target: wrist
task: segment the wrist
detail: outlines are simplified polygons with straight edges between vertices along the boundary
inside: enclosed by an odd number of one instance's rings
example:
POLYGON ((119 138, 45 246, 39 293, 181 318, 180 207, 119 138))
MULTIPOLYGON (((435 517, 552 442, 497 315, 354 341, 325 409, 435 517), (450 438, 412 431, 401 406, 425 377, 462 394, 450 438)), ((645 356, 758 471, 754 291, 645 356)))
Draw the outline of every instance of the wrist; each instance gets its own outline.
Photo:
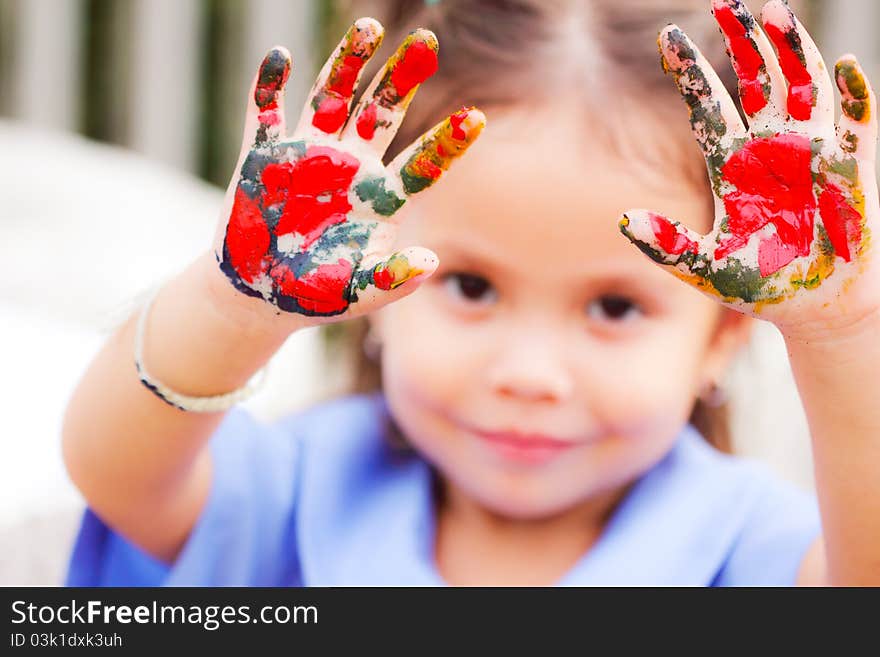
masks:
POLYGON ((258 306, 259 299, 244 299, 252 303, 245 303, 236 297, 242 296, 225 280, 209 252, 198 258, 184 271, 161 287, 156 296, 145 325, 142 359, 149 373, 168 388, 185 396, 198 397, 222 395, 244 386, 259 369, 263 367, 296 327, 264 312, 258 306), (211 271, 217 267, 216 275, 211 271))
POLYGON ((204 291, 203 297, 216 320, 243 334, 260 340, 264 339, 273 342, 283 340, 293 332, 304 327, 303 318, 291 313, 284 313, 263 299, 246 295, 235 288, 222 271, 213 253, 207 251, 193 264, 192 273, 196 277, 198 287, 204 291))
POLYGON ((856 317, 840 317, 801 323, 779 329, 789 350, 815 349, 832 350, 838 347, 848 348, 861 343, 880 343, 880 308, 875 308, 856 317))

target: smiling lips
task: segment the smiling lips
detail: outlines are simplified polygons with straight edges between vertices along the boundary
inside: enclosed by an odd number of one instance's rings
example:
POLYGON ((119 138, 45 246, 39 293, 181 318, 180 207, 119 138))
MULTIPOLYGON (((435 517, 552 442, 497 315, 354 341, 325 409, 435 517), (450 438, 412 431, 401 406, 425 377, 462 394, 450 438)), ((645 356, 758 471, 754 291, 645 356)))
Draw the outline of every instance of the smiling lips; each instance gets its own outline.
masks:
POLYGON ((475 434, 503 457, 515 461, 534 464, 543 463, 553 459, 576 446, 577 442, 558 439, 538 434, 526 434, 515 432, 502 432, 475 430, 475 434))

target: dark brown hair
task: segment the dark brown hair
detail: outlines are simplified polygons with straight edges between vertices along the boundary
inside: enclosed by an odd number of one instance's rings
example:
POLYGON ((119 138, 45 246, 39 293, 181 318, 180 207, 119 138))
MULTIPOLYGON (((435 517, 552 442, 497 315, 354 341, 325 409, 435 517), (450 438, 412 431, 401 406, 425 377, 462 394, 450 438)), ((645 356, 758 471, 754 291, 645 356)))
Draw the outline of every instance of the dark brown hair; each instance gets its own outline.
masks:
MULTIPOLYGON (((387 160, 446 115, 465 105, 479 106, 491 118, 492 109, 551 100, 561 89, 580 91, 591 125, 601 122, 603 136, 636 165, 646 164, 660 183, 671 169, 704 192, 710 214, 714 212, 705 164, 689 130, 686 111, 671 80, 663 75, 656 42, 658 32, 668 23, 676 23, 689 34, 718 73, 730 93, 736 98, 736 83, 715 24, 709 12, 709 0, 442 0, 392 0, 385 2, 351 2, 347 9, 351 15, 374 15, 386 28, 386 43, 396 45, 414 27, 425 27, 436 32, 440 45, 440 71, 421 88, 388 152, 387 160), (635 137, 626 127, 634 122, 657 122, 651 144, 646 149, 642 131, 635 137), (629 112, 639 112, 629 123, 623 117, 629 112)), ((377 391, 381 386, 381 374, 377 360, 366 355, 362 346, 367 333, 366 321, 349 323, 344 330, 355 364, 352 382, 355 392, 377 391)), ((731 452, 728 406, 696 399, 689 421, 719 450, 731 452)), ((334 352, 339 349, 339 340, 334 340, 334 352)), ((381 63, 373 62, 372 71, 381 63)))

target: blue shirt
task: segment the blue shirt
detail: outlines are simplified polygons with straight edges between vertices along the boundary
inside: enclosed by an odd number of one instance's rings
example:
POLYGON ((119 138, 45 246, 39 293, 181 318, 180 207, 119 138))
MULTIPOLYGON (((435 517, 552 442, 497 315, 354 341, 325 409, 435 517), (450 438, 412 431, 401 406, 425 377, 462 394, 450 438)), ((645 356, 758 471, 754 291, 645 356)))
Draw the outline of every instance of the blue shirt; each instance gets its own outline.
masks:
MULTIPOLYGON (((175 563, 168 565, 149 556, 108 527, 92 510, 86 510, 70 562, 67 584, 80 586, 203 585, 277 586, 292 585, 443 585, 433 561, 434 513, 430 467, 416 455, 395 450, 385 438, 386 409, 381 396, 355 396, 328 402, 269 426, 261 425, 240 408, 230 412, 209 442, 215 466, 208 500, 175 563)), ((613 513, 600 538, 558 583, 568 585, 793 585, 803 555, 821 529, 815 497, 777 479, 764 464, 716 452, 687 424, 666 456, 637 481, 613 513)))

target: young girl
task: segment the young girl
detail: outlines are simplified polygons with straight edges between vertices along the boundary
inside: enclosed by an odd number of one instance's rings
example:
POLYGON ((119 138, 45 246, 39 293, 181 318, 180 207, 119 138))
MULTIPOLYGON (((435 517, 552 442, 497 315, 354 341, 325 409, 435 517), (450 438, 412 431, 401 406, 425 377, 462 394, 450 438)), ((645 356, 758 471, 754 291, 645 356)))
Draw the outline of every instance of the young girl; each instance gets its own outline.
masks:
POLYGON ((451 44, 432 93, 402 129, 404 140, 431 124, 422 119, 476 100, 492 115, 492 126, 440 184, 431 185, 478 136, 485 120, 478 109, 461 108, 384 166, 381 161, 417 88, 436 68, 437 41, 427 29, 412 32, 355 103, 351 102, 363 67, 383 37, 373 19, 356 21, 325 66, 295 131, 287 135, 281 103, 291 60, 281 47, 266 55, 252 89, 242 152, 212 250, 171 281, 107 343, 69 403, 63 449, 71 476, 90 504, 71 560, 70 585, 649 584, 880 584, 880 410, 874 396, 880 376, 880 271, 870 237, 880 214, 874 168, 875 100, 856 60, 845 56, 833 70, 844 112, 835 129, 832 81, 811 39, 783 2, 773 0, 762 11, 763 30, 739 0, 711 3, 738 77, 744 120, 711 66, 681 29, 671 24, 660 35, 661 60, 687 103, 693 132, 708 164, 710 186, 693 176, 695 158, 645 62, 651 43, 639 30, 671 19, 698 25, 688 11, 636 2, 399 3, 394 23, 430 25, 451 44), (774 478, 766 468, 713 450, 696 428, 719 435, 711 421, 715 384, 748 332, 748 314, 774 322, 784 335, 811 430, 819 502, 774 478), (382 392, 338 399, 265 427, 231 404, 293 330, 368 314, 367 350, 381 367, 382 392))

